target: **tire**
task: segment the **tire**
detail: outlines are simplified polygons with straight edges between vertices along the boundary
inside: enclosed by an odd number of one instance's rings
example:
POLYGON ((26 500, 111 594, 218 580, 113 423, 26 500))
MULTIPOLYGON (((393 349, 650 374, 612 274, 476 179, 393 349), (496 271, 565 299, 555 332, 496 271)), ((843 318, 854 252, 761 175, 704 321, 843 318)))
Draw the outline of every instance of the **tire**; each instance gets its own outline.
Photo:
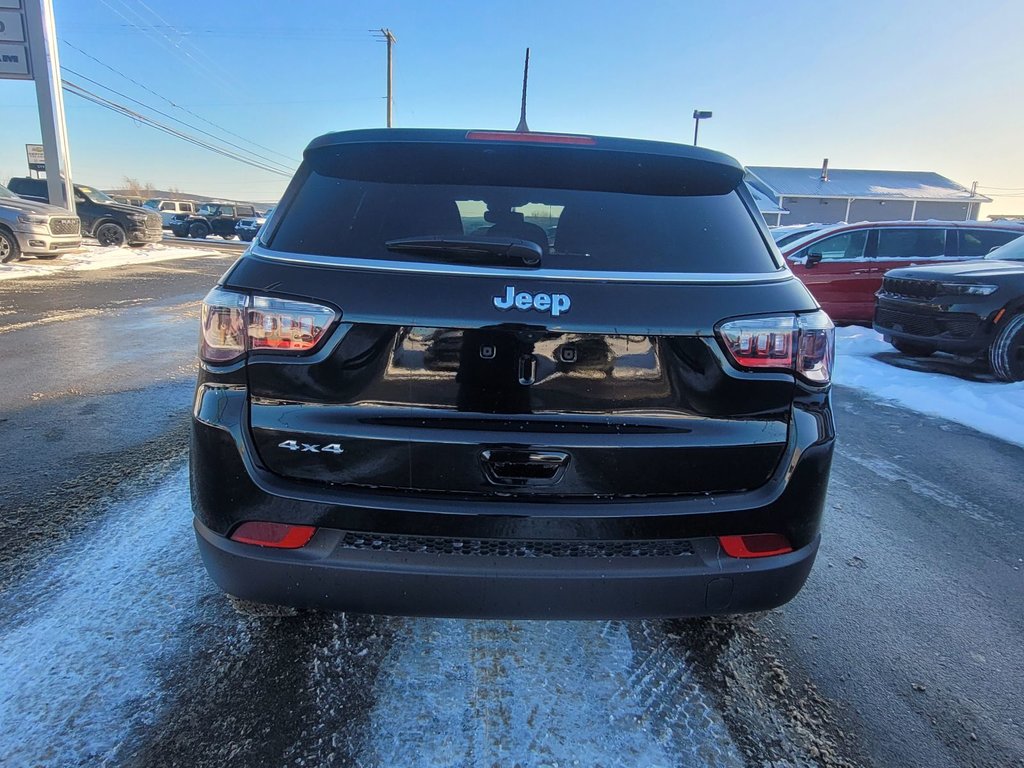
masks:
POLYGON ((254 238, 254 236, 250 235, 241 235, 239 236, 241 240, 247 243, 252 242, 254 238))
POLYGON ((127 242, 127 236, 124 228, 117 224, 112 222, 107 222, 100 225, 95 232, 95 237, 100 245, 108 247, 119 247, 124 246, 127 242))
POLYGON ((41 254, 35 254, 37 259, 46 260, 55 260, 61 255, 57 253, 43 253, 41 254))
POLYGON ((209 227, 205 224, 201 222, 193 222, 188 229, 188 236, 192 238, 203 239, 207 237, 210 231, 209 227))
POLYGON ((224 234, 220 236, 225 240, 233 240, 235 236, 234 234, 224 234))
POLYGON ((926 345, 894 339, 890 342, 898 351, 905 355, 915 357, 928 357, 936 352, 936 348, 926 345))
POLYGON ((21 256, 21 252, 17 240, 14 235, 4 230, 0 229, 0 263, 13 263, 19 260, 21 256))
POLYGON ((989 361, 992 371, 998 379, 1008 382, 1024 381, 1024 313, 1019 313, 1010 318, 999 332, 989 350, 989 361))

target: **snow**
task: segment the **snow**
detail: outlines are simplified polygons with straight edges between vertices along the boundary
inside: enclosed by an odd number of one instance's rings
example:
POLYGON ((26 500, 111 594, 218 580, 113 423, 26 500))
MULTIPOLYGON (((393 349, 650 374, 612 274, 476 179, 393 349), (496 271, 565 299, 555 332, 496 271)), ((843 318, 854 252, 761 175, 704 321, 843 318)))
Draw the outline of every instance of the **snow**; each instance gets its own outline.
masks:
POLYGON ((110 760, 130 727, 143 728, 153 725, 161 700, 161 669, 179 639, 177 628, 198 612, 198 595, 207 587, 192 535, 186 470, 175 471, 147 497, 117 504, 91 534, 65 544, 5 594, 0 602, 0 614, 10 614, 0 637, 0 762, 10 765, 104 765, 110 760))
POLYGON ((0 264, 0 281, 48 275, 57 273, 95 270, 176 259, 215 256, 222 256, 224 252, 156 243, 137 248, 123 247, 104 247, 85 244, 81 251, 66 253, 53 260, 44 260, 33 257, 24 257, 17 263, 0 264))
POLYGON ((837 357, 833 383, 859 389, 878 399, 956 422, 1009 442, 1024 446, 1024 382, 969 381, 948 373, 904 369, 879 359, 878 355, 899 355, 875 330, 858 327, 845 327, 836 330, 837 357))
POLYGON ((632 642, 625 622, 504 621, 412 620, 380 669, 374 710, 370 713, 369 740, 360 765, 424 767, 475 765, 610 766, 660 768, 681 765, 711 765, 738 768, 744 764, 713 704, 681 663, 670 670, 648 668, 632 642), (658 720, 659 707, 671 708, 670 723, 658 720), (665 685, 668 672, 674 673, 673 685, 665 685), (657 680, 653 688, 646 685, 652 676, 657 680))

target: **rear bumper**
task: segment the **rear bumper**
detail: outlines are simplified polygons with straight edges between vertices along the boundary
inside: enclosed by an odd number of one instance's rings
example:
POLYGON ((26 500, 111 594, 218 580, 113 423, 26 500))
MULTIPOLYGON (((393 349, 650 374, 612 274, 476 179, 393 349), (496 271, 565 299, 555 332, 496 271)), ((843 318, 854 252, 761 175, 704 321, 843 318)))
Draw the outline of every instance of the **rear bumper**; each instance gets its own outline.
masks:
POLYGON ((226 592, 255 601, 373 613, 441 616, 602 618, 700 615, 764 610, 785 603, 800 590, 814 559, 835 439, 827 395, 814 406, 794 407, 787 452, 769 483, 753 491, 722 495, 694 494, 668 499, 597 501, 481 499, 442 494, 431 496, 348 490, 281 478, 262 467, 249 433, 244 371, 237 371, 237 385, 201 385, 197 392, 191 438, 191 492, 200 550, 211 576, 226 592), (435 554, 421 543, 444 538, 513 546, 540 541, 561 549, 621 542, 686 542, 693 550, 682 557, 657 554, 579 557, 573 552, 552 557, 435 554), (318 526, 313 542, 299 550, 275 550, 231 541, 228 537, 241 522, 252 520, 318 526), (781 532, 797 551, 761 559, 732 559, 721 553, 716 536, 781 532), (345 532, 357 532, 368 538, 414 538, 417 545, 393 551, 347 545, 345 532))
POLYGON ((388 551, 373 547, 351 547, 342 530, 320 529, 308 545, 298 550, 279 550, 238 543, 213 532, 196 518, 195 529, 202 559, 213 580, 227 593, 251 601, 352 612, 447 617, 597 619, 707 615, 767 610, 789 601, 803 586, 817 553, 818 537, 802 548, 788 554, 756 559, 734 559, 723 555, 715 538, 693 539, 691 553, 660 557, 528 557, 388 551))

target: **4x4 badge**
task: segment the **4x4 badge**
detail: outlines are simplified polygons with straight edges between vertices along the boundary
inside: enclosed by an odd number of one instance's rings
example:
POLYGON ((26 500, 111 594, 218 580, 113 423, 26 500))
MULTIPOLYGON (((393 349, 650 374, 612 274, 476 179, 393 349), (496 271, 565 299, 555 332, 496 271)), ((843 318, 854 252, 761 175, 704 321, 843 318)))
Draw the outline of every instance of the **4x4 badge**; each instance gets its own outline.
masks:
POLYGON ((505 295, 492 297, 494 305, 498 310, 506 311, 514 308, 521 311, 536 310, 542 312, 549 312, 554 317, 568 312, 571 306, 570 296, 563 294, 550 294, 542 293, 532 294, 526 291, 516 292, 515 286, 505 286, 505 295))

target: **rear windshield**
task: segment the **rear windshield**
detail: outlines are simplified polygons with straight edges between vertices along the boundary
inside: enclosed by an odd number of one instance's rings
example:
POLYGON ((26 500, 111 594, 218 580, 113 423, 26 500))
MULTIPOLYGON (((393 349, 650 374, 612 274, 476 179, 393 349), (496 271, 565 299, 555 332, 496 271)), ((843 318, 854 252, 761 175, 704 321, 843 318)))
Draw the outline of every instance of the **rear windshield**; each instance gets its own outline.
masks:
MULTIPOLYGON (((386 249, 385 243, 395 239, 446 236, 498 239, 517 238, 535 243, 542 249, 542 269, 627 272, 761 273, 779 269, 738 191, 704 195, 639 194, 604 190, 476 184, 385 182, 328 175, 306 167, 293 187, 294 197, 283 206, 267 245, 274 250, 315 255, 393 261, 424 261, 424 255, 386 249)), ((442 260, 458 263, 457 255, 442 260)))

